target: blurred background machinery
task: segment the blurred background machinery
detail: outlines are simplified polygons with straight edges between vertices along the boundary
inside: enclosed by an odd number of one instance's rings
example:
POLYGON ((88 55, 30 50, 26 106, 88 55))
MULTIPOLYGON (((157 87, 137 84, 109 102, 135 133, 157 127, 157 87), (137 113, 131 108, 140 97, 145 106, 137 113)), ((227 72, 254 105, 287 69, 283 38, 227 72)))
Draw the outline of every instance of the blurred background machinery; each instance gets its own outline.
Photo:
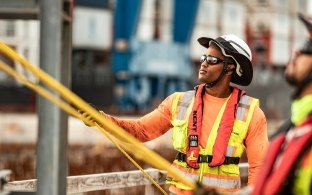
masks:
MULTIPOLYGON (((251 95, 259 98, 263 109, 268 119, 268 129, 271 133, 281 121, 288 117, 291 90, 284 81, 283 71, 293 49, 302 44, 306 36, 304 27, 297 20, 297 12, 312 15, 312 3, 307 0, 183 0, 74 0, 72 12, 73 19, 72 28, 71 72, 67 75, 73 91, 84 99, 111 114, 132 116, 143 114, 153 109, 167 96, 175 91, 191 90, 197 83, 197 73, 199 66, 199 58, 206 50, 197 43, 197 38, 203 36, 216 37, 222 34, 235 34, 243 38, 250 45, 253 54, 254 76, 253 83, 244 89, 251 95)), ((0 169, 12 169, 12 180, 29 179, 35 178, 37 121, 35 113, 38 106, 37 95, 0 71, 0 134, 0 169)), ((91 131, 80 122, 70 117, 68 136, 69 146, 68 175, 75 175, 128 170, 134 168, 118 151, 104 140, 102 136, 91 131), (109 150, 110 156, 103 155, 109 150)), ((40 26, 38 21, 30 17, 26 20, 16 19, 18 12, 10 19, 7 14, 13 10, 5 10, 5 5, 16 3, 28 11, 28 16, 36 15, 36 10, 30 10, 31 2, 39 3, 39 0, 0 0, 0 38, 35 65, 39 66, 40 36, 40 26)), ((147 143, 147 146, 157 151, 168 160, 173 160, 175 153, 168 142, 171 135, 167 134, 160 139, 147 143)), ((0 58, 31 80, 36 81, 32 76, 27 74, 19 65, 0 55, 0 58)))
MULTIPOLYGON (((73 91, 89 102, 94 104, 111 114, 138 114, 145 113, 156 107, 160 101, 174 91, 192 89, 197 82, 198 59, 205 50, 197 44, 196 39, 201 36, 216 37, 221 34, 235 34, 245 39, 252 49, 255 74, 253 84, 245 89, 251 94, 260 98, 262 107, 269 118, 286 118, 289 112, 288 106, 290 90, 284 82, 282 72, 294 48, 305 40, 306 35, 302 25, 296 20, 298 11, 307 14, 311 13, 311 3, 306 0, 269 1, 265 0, 224 0, 220 1, 214 0, 179 1, 175 0, 136 0, 132 1, 124 0, 75 0, 73 11, 73 38, 71 86, 73 91)), ((9 44, 34 64, 39 65, 39 23, 34 20, 0 20, 0 38, 9 44)), ((0 98, 0 111, 35 111, 36 105, 36 96, 30 91, 4 74, 0 72, 0 87, 2 94, 0 98)), ((12 67, 23 73, 19 65, 11 62, 12 67)))

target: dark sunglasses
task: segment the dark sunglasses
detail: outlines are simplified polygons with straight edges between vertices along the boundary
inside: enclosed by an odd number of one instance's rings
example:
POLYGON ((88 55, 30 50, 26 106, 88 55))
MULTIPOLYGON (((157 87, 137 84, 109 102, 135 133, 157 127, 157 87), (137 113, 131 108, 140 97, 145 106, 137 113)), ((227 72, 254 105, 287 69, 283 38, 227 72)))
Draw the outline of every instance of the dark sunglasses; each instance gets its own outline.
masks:
MULTIPOLYGON (((210 65, 215 65, 220 63, 224 63, 225 61, 213 56, 202 55, 200 58, 200 63, 203 63, 204 61, 208 62, 206 63, 210 65)), ((229 64, 233 64, 233 61, 229 60, 228 63, 229 64)))

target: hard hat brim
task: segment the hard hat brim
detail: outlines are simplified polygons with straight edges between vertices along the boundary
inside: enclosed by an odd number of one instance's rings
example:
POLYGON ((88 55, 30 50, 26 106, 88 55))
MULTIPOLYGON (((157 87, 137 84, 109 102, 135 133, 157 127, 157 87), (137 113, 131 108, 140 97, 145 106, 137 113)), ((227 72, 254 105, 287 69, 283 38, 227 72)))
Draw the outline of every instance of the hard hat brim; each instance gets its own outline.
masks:
POLYGON ((311 33, 312 31, 312 23, 311 19, 310 19, 306 16, 301 13, 298 13, 298 18, 302 21, 309 33, 311 33))
POLYGON ((308 54, 312 54, 312 22, 311 18, 309 18, 301 13, 298 13, 298 17, 300 20, 305 26, 305 27, 307 30, 309 34, 309 35, 308 39, 300 49, 300 52, 308 54))
POLYGON ((235 73, 232 77, 231 82, 242 86, 247 86, 251 83, 253 76, 253 67, 251 61, 245 56, 233 50, 232 50, 225 45, 225 41, 221 41, 219 38, 215 39, 206 37, 202 37, 197 39, 197 40, 200 44, 206 48, 209 48, 209 45, 210 41, 217 43, 217 47, 218 45, 222 51, 221 47, 225 51, 224 55, 226 56, 230 56, 237 62, 240 67, 242 71, 242 75, 240 77, 236 71, 233 72, 235 73))

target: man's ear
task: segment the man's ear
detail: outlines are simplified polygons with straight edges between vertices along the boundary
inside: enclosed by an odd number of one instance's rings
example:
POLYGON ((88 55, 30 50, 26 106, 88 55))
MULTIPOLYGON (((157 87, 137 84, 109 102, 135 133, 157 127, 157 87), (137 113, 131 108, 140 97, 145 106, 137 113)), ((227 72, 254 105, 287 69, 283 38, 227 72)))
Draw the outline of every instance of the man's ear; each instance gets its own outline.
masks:
POLYGON ((236 69, 234 64, 228 64, 226 71, 226 75, 231 75, 235 70, 236 69))

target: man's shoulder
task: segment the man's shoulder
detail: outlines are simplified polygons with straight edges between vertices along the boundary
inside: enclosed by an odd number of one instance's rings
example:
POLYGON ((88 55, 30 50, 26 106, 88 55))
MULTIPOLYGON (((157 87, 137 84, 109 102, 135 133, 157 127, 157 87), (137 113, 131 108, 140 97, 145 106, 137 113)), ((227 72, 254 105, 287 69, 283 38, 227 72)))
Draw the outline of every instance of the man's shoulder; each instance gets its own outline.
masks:
POLYGON ((194 90, 190 90, 188 91, 181 91, 175 92, 168 96, 165 101, 167 101, 171 102, 171 105, 175 105, 173 104, 180 105, 184 102, 185 103, 189 102, 194 96, 195 92, 194 90))
POLYGON ((260 100, 258 98, 251 96, 247 94, 244 94, 241 99, 240 102, 241 103, 243 101, 248 102, 250 105, 254 100, 255 105, 253 113, 255 113, 252 115, 256 115, 260 117, 258 118, 266 118, 264 113, 260 106, 260 100), (245 101, 244 99, 245 97, 245 101))
POLYGON ((243 95, 251 98, 256 99, 258 100, 259 99, 246 93, 243 95))
POLYGON ((241 96, 240 101, 241 103, 243 101, 251 103, 253 101, 255 101, 258 106, 260 102, 260 100, 258 98, 251 96, 245 93, 245 94, 241 96))
POLYGON ((187 91, 178 91, 171 94, 170 96, 174 96, 178 95, 182 96, 187 95, 194 95, 195 94, 195 90, 189 90, 187 91))
POLYGON ((253 116, 252 118, 255 119, 255 118, 266 121, 266 117, 264 112, 261 108, 259 104, 257 104, 254 109, 253 116))

